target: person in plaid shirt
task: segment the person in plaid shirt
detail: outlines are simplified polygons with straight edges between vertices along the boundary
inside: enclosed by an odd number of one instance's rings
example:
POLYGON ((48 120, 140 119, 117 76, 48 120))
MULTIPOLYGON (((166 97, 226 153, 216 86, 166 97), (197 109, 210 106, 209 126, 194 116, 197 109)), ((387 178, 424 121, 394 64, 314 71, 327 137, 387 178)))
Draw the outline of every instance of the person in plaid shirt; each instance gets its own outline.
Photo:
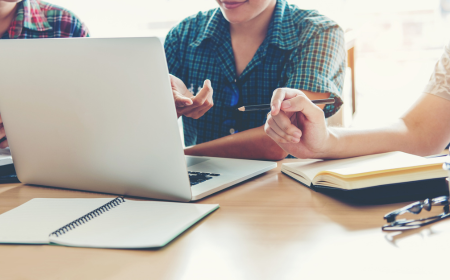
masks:
MULTIPOLYGON (((88 29, 74 14, 67 10, 38 0, 0 0, 0 39, 20 39, 43 38, 85 37, 89 37, 88 29)), ((2 120, 0 115, 0 148, 8 147, 7 139, 5 133, 2 120)))
MULTIPOLYGON (((239 106, 270 103, 273 91, 296 90, 311 99, 336 98, 336 104, 325 106, 324 111, 326 118, 332 115, 343 105, 340 98, 345 72, 345 60, 346 56, 343 31, 335 22, 311 10, 302 10, 282 0, 217 0, 219 8, 199 13, 184 20, 170 31, 166 37, 165 48, 175 102, 178 116, 183 116, 184 133, 186 146, 196 145, 185 149, 185 154, 192 155, 277 160, 284 158, 289 155, 264 133, 264 128, 267 112, 240 112, 236 110, 239 106)), ((299 141, 300 135, 296 135, 295 140, 299 141)))

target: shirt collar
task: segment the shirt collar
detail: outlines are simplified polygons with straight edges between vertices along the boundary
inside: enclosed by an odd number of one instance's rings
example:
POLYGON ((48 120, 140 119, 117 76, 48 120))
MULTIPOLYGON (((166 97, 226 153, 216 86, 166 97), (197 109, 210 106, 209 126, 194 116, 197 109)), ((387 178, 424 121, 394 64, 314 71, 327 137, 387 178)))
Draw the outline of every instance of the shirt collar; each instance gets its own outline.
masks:
POLYGON ((22 33, 22 29, 24 28, 35 31, 42 32, 47 31, 52 29, 40 7, 38 0, 23 0, 19 5, 17 12, 16 18, 11 25, 11 28, 9 32, 10 38, 16 38, 22 33))
POLYGON ((229 35, 229 23, 224 17, 220 9, 221 8, 216 8, 213 13, 208 22, 203 33, 201 33, 197 40, 192 43, 193 46, 198 46, 206 39, 211 39, 219 44, 229 35))
POLYGON ((267 36, 269 44, 277 46, 281 49, 288 50, 298 47, 300 43, 297 36, 298 36, 294 22, 292 12, 292 10, 289 6, 285 0, 278 0, 272 18, 268 31, 267 36))

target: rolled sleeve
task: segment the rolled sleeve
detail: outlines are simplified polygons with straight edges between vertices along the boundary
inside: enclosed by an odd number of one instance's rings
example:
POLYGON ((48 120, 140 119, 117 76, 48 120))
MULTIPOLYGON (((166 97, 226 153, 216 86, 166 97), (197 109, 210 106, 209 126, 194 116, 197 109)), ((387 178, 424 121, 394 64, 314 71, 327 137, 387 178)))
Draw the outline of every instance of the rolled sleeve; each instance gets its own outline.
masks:
POLYGON ((325 116, 329 117, 336 113, 342 107, 343 102, 340 96, 342 91, 345 73, 346 62, 346 58, 344 34, 341 28, 337 25, 319 31, 307 41, 299 46, 298 55, 294 58, 294 62, 292 67, 288 74, 288 78, 287 87, 321 93, 331 93, 330 98, 335 98, 335 103, 328 105, 324 108, 325 116))

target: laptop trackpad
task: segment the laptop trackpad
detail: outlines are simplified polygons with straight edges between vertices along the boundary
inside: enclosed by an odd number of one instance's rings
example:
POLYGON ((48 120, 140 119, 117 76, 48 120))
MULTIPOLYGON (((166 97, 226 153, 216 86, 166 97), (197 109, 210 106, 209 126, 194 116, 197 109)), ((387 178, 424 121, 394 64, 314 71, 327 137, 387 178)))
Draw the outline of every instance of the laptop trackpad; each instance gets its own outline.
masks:
POLYGON ((191 157, 187 156, 186 159, 187 167, 188 167, 204 162, 210 160, 208 159, 207 159, 199 157, 191 157))

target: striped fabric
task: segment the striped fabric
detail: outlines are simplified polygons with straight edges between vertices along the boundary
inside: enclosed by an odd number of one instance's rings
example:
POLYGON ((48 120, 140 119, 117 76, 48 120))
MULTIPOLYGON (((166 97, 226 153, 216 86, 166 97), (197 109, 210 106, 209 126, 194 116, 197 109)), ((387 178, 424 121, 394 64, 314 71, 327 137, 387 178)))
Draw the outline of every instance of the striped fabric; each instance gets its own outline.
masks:
POLYGON ((49 4, 45 2, 37 0, 24 0, 18 4, 17 14, 8 31, 3 35, 2 39, 19 39, 42 38, 84 37, 88 37, 89 35, 86 27, 74 14, 67 10, 57 6, 49 4))
POLYGON ((324 110, 327 118, 332 115, 341 107, 342 102, 339 96, 342 90, 345 72, 345 60, 346 56, 343 31, 336 23, 312 10, 301 10, 293 5, 288 5, 285 0, 278 0, 268 31, 266 38, 242 74, 236 78, 234 60, 228 23, 219 8, 199 13, 184 20, 169 32, 165 41, 165 49, 170 73, 182 79, 189 89, 195 94, 202 85, 205 79, 211 79, 213 90, 214 107, 198 120, 183 117, 185 144, 188 146, 216 139, 233 133, 264 125, 267 112, 238 112, 235 108, 245 105, 270 103, 271 97, 274 90, 281 87, 286 87, 331 94, 338 101, 333 105, 327 105, 324 110))

